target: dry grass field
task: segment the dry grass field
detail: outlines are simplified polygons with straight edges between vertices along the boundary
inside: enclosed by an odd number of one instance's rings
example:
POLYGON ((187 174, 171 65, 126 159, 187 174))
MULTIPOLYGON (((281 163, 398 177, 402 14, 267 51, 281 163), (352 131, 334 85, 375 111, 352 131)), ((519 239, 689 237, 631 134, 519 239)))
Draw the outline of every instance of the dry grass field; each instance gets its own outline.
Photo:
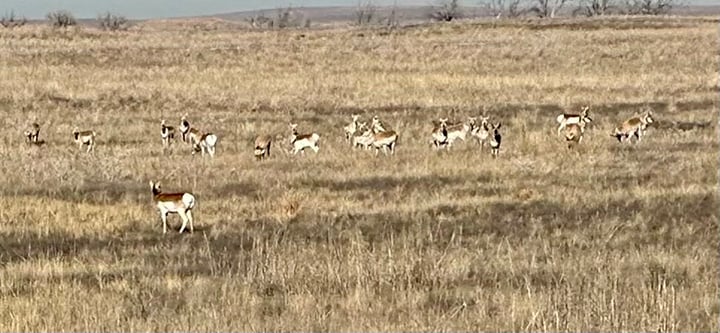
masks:
POLYGON ((226 25, 147 25, 128 32, 59 31, 37 26, 0 31, 0 172, 0 331, 349 331, 518 331, 718 331, 718 276, 718 21, 699 18, 613 18, 592 20, 469 22, 409 27, 395 31, 349 28, 278 31, 249 31, 226 25), (443 117, 459 120, 484 114, 502 123, 503 143, 497 160, 472 141, 456 145, 450 152, 430 148, 431 121, 443 117), (366 122, 376 114, 400 135, 396 155, 375 157, 372 152, 350 149, 341 130, 355 112, 366 122), (178 234, 180 218, 171 215, 171 232, 165 235, 148 186, 150 180, 161 180, 166 191, 192 191, 197 197, 195 233, 178 234), (214 160, 190 155, 190 147, 180 143, 164 154, 159 136, 161 118, 175 126, 186 112, 192 125, 216 133, 220 139, 214 160), (593 118, 583 142, 571 151, 555 133, 557 114, 589 104, 593 118), (639 144, 621 145, 609 135, 615 124, 650 107, 658 123, 639 144), (288 155, 288 122, 321 135, 319 154, 288 155), (85 154, 71 140, 74 126, 99 132, 95 154, 85 154), (256 163, 251 145, 257 134, 277 135, 270 159, 256 163), (42 126, 43 147, 25 145, 22 133, 35 120, 42 126), (674 121, 710 122, 710 128, 681 131, 668 126, 674 121))

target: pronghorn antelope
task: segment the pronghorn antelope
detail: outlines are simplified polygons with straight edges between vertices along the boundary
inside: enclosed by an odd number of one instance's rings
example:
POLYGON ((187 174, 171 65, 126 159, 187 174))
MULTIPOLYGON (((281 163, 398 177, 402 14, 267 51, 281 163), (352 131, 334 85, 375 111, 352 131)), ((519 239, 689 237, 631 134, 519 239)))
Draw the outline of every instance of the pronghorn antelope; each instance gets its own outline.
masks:
POLYGON ((202 156, 207 152, 211 158, 215 156, 215 151, 218 138, 215 134, 209 133, 203 133, 196 137, 194 142, 192 154, 194 155, 196 152, 200 151, 202 156))
POLYGON ((490 130, 489 117, 482 116, 480 125, 473 128, 471 135, 476 138, 481 147, 481 151, 484 148, 485 144, 489 139, 490 135, 490 130))
POLYGON ((592 118, 589 117, 589 106, 584 106, 579 114, 573 113, 564 113, 558 116, 556 120, 560 124, 557 130, 557 134, 560 135, 562 130, 569 124, 578 124, 581 120, 587 123, 592 121, 592 118))
POLYGON ((360 147, 365 149, 369 149, 373 142, 373 133, 371 128, 367 128, 367 123, 363 122, 358 126, 357 131, 363 131, 366 127, 366 129, 361 135, 352 137, 352 143, 354 149, 360 147))
POLYGON ((182 218, 182 225, 179 232, 183 233, 189 221, 189 229, 191 233, 194 232, 192 210, 195 206, 196 200, 193 194, 187 192, 177 193, 162 193, 160 186, 160 182, 156 182, 150 181, 150 186, 152 190, 153 198, 153 202, 159 210, 162 222, 163 222, 163 234, 167 233, 167 217, 169 213, 177 213, 182 218))
POLYGON ((649 124, 654 122, 652 115, 652 111, 648 111, 641 115, 632 117, 633 118, 628 119, 614 129, 614 132, 610 135, 617 138, 621 142, 625 141, 629 142, 632 136, 635 136, 636 142, 640 141, 649 124))
POLYGON ((495 158, 498 156, 501 143, 502 139, 501 135, 499 131, 500 127, 501 127, 501 123, 497 122, 499 123, 492 125, 491 126, 492 133, 490 142, 491 152, 492 156, 495 158))
POLYGON ((179 127, 178 128, 181 134, 181 138, 183 142, 188 142, 188 136, 190 129, 190 125, 188 121, 187 120, 187 114, 182 116, 179 127))
POLYGON ((79 131, 78 127, 75 127, 73 131, 73 135, 75 143, 78 144, 78 148, 82 148, 82 145, 88 145, 86 152, 94 151, 95 141, 96 132, 89 130, 83 131, 79 131))
POLYGON ((391 154, 395 154, 395 147, 398 139, 398 135, 395 131, 391 130, 386 130, 382 123, 376 115, 372 121, 371 130, 375 133, 372 136, 372 145, 376 150, 376 157, 381 148, 386 155, 389 148, 391 154))
POLYGON ((303 155, 305 149, 308 148, 312 149, 316 154, 319 150, 318 142, 320 137, 317 133, 303 134, 302 135, 298 133, 297 128, 298 124, 289 123, 289 126, 291 131, 290 140, 289 140, 292 147, 289 153, 296 154, 300 151, 303 155))
POLYGON ((171 140, 174 139, 175 132, 175 128, 171 126, 167 126, 165 120, 161 120, 161 135, 164 148, 165 147, 169 147, 171 143, 171 140))
POLYGON ((39 143, 39 134, 40 128, 39 124, 35 123, 33 123, 30 129, 25 131, 24 134, 27 139, 28 143, 39 143))
POLYGON ((455 141, 455 140, 460 139, 464 142, 468 133, 472 132, 474 130, 476 123, 476 117, 469 117, 467 123, 462 123, 455 125, 446 127, 447 137, 447 147, 450 148, 455 141))
POLYGON ((577 123, 568 124, 565 128, 565 138, 568 143, 568 148, 572 148, 575 144, 579 144, 582 140, 584 133, 586 122, 581 119, 581 121, 577 123))
POLYGON ((270 157, 270 150, 272 141, 272 137, 267 135, 263 135, 256 137, 254 145, 254 155, 257 160, 261 160, 267 157, 270 157))
POLYGON ((432 138, 433 145, 438 149, 442 146, 446 145, 448 141, 448 133, 447 129, 448 125, 447 123, 448 119, 446 118, 440 118, 438 123, 434 127, 431 134, 432 138))
POLYGON ((354 134, 359 130, 358 125, 359 115, 355 114, 351 115, 352 120, 350 124, 346 125, 344 128, 346 139, 349 141, 353 138, 354 134))

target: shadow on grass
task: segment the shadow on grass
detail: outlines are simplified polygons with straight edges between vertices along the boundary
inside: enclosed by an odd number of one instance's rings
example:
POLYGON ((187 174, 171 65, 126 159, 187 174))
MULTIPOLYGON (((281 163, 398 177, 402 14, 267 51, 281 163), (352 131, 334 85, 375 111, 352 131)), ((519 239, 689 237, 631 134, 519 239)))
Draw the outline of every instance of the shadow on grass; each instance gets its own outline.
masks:
POLYGON ((308 188, 325 188, 334 191, 345 191, 349 192, 365 190, 386 191, 398 188, 402 188, 413 191, 424 191, 429 192, 451 186, 477 182, 484 183, 488 183, 492 180, 490 176, 486 175, 477 175, 470 177, 453 177, 428 175, 419 177, 405 176, 376 176, 361 178, 356 178, 345 180, 317 179, 300 180, 296 186, 308 188))

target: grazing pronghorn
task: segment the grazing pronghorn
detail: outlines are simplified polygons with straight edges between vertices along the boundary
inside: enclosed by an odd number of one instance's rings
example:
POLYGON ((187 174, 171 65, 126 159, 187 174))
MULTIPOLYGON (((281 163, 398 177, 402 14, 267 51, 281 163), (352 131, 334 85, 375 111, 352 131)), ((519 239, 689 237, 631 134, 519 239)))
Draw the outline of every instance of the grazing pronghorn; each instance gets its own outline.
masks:
POLYGON ((481 147, 481 151, 484 148, 485 144, 490 138, 490 130, 489 117, 482 116, 480 125, 474 127, 471 133, 471 136, 475 137, 481 147))
POLYGON ((254 155, 257 160, 261 160, 267 157, 270 157, 270 150, 272 141, 272 137, 267 135, 261 135, 256 137, 254 145, 254 155))
POLYGON ((625 141, 629 142, 632 136, 636 136, 636 142, 640 141, 646 130, 648 125, 654 122, 652 115, 652 111, 648 110, 648 111, 641 115, 632 117, 633 118, 628 119, 618 126, 611 135, 617 138, 621 142, 625 141))
POLYGON ((352 137, 352 143, 354 149, 360 147, 365 149, 369 149, 373 142, 373 133, 371 128, 367 128, 367 122, 362 122, 364 123, 360 123, 357 129, 359 131, 363 131, 366 127, 366 129, 361 135, 352 137))
POLYGON ((303 155, 305 149, 308 148, 312 149, 316 154, 319 150, 318 142, 320 137, 317 133, 303 134, 302 135, 298 133, 297 128, 298 124, 289 123, 289 126, 291 131, 290 140, 289 140, 292 147, 289 153, 296 154, 300 151, 303 155))
POLYGON ((188 136, 190 129, 190 125, 188 121, 187 120, 187 114, 182 116, 179 127, 178 128, 181 134, 181 138, 183 142, 188 142, 188 136))
POLYGON ((175 132, 175 128, 171 126, 167 126, 165 120, 163 120, 165 119, 161 120, 161 134, 163 145, 166 148, 170 146, 171 142, 174 138, 175 132))
POLYGON ((39 134, 40 128, 39 124, 35 123, 33 123, 30 129, 25 131, 24 134, 27 139, 28 143, 38 143, 39 141, 39 134))
POLYGON ((583 119, 579 123, 575 123, 569 124, 565 127, 565 138, 568 143, 568 148, 571 149, 575 145, 581 143, 582 139, 583 139, 586 123, 583 119))
POLYGON ((455 140, 460 139, 464 142, 468 133, 472 132, 476 125, 476 117, 469 117, 467 123, 462 123, 455 125, 446 127, 447 137, 447 147, 450 148, 455 141, 455 140))
POLYGON ((344 126, 345 135, 347 140, 350 141, 353 137, 355 133, 359 130, 358 125, 359 115, 355 114, 351 115, 352 120, 350 124, 344 126))
POLYGON ((375 116, 371 125, 371 129, 374 134, 372 134, 372 145, 376 150, 376 157, 381 148, 386 155, 389 148, 390 153, 394 155, 397 141, 398 135, 395 131, 391 130, 386 130, 382 123, 377 116, 375 116))
POLYGON ((434 126, 431 135, 433 144, 436 148, 440 148, 448 143, 448 133, 447 129, 448 125, 447 123, 448 119, 446 118, 440 118, 438 123, 434 124, 434 126))
POLYGON ((152 190, 153 198, 153 202, 159 210, 162 222, 163 222, 163 234, 167 233, 167 217, 169 213, 177 213, 182 218, 182 225, 179 232, 183 233, 189 221, 189 229, 191 233, 194 232, 192 210, 195 206, 196 200, 193 194, 187 192, 177 193, 162 193, 160 186, 160 182, 156 182, 150 181, 150 186, 152 190))
POLYGON ((211 158, 215 156, 215 151, 218 138, 215 134, 209 133, 202 133, 195 139, 192 153, 193 155, 200 150, 202 157, 207 152, 211 158))
POLYGON ((589 117, 589 106, 584 106, 579 114, 573 113, 564 113, 558 116, 556 120, 560 124, 557 130, 557 134, 560 135, 562 130, 569 124, 578 124, 581 120, 587 123, 592 121, 592 118, 589 117))
POLYGON ((94 151, 95 141, 96 132, 89 130, 83 131, 79 131, 78 127, 75 127, 73 131, 73 135, 75 143, 77 143, 79 148, 82 148, 82 145, 88 145, 86 152, 94 151))
POLYGON ((498 123, 491 126, 492 133, 490 142, 491 152, 492 156, 495 158, 498 156, 501 143, 502 139, 501 135, 499 131, 500 127, 501 127, 501 123, 498 122, 498 123))

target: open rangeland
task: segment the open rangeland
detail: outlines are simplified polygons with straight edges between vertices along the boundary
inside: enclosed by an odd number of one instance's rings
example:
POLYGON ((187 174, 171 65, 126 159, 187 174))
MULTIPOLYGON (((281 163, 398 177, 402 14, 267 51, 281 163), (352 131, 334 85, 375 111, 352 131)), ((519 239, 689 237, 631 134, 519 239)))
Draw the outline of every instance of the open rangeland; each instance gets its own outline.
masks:
POLYGON ((61 31, 35 26, 0 31, 0 171, 0 331, 261 331, 520 330, 543 331, 718 331, 718 116, 718 21, 699 18, 613 18, 476 22, 412 26, 387 33, 384 29, 332 28, 312 30, 254 31, 216 23, 183 25, 145 23, 127 32, 107 33, 89 29, 61 31), (485 115, 501 125, 502 144, 496 159, 470 135, 448 150, 432 148, 432 122, 445 117, 456 123, 485 115), (369 124, 375 115, 398 136, 395 155, 352 148, 343 131, 353 113, 369 124), (166 235, 148 181, 162 181, 164 192, 194 194, 194 233, 179 233, 181 218, 171 214, 166 235), (184 114, 192 127, 219 136, 215 158, 203 158, 179 138, 165 150, 159 131, 161 119, 177 129, 184 114), (560 113, 578 113, 587 104, 592 116, 581 141, 570 150, 555 121, 560 113), (640 142, 619 143, 612 133, 625 119, 652 109, 654 120, 640 142), (318 133, 320 151, 291 155, 289 123, 297 124, 300 133, 318 133), (96 131, 94 151, 79 149, 72 138, 74 127, 96 131), (273 138, 272 156, 257 162, 253 142, 262 134, 273 138), (29 144, 22 133, 37 121, 44 146, 29 144), (710 123, 702 128, 675 128, 677 122, 710 123))

